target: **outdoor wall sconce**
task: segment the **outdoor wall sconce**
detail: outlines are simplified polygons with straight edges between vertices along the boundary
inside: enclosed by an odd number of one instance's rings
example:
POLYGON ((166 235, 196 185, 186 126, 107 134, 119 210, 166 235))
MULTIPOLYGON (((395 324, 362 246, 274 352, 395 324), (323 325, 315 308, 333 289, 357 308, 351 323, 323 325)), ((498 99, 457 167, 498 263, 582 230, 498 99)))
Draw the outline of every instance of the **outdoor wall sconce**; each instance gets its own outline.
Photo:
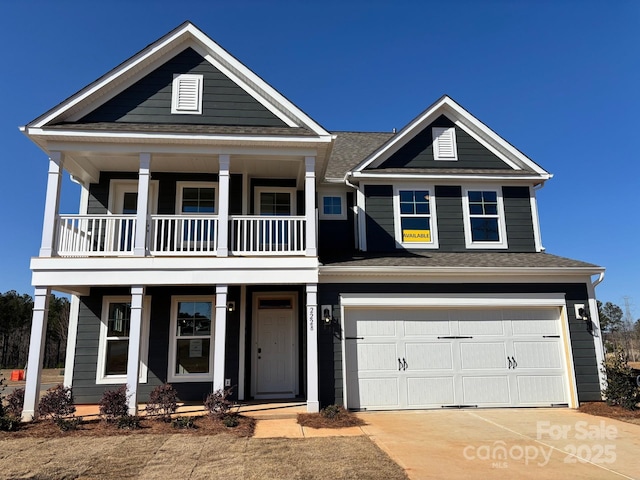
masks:
POLYGON ((584 304, 576 304, 575 307, 576 314, 576 318, 585 322, 585 325, 588 332, 593 335, 593 325, 591 320, 588 314, 584 304))
POLYGON ((235 311, 235 301, 230 301, 228 302, 227 303, 227 310, 228 312, 232 312, 235 311))
POLYGON ((332 313, 333 307, 332 305, 322 305, 321 308, 321 315, 323 325, 327 328, 331 327, 333 325, 334 321, 332 313))

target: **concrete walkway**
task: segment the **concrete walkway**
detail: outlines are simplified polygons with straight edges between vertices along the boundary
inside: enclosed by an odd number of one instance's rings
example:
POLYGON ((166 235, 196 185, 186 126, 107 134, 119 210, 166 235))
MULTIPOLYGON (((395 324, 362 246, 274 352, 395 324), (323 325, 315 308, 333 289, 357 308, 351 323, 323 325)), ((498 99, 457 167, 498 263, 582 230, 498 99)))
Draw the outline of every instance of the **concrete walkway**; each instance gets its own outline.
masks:
POLYGON ((494 479, 517 478, 554 479, 561 478, 584 479, 640 479, 640 426, 605 418, 592 416, 568 409, 487 409, 483 410, 443 410, 396 412, 370 412, 357 414, 368 424, 361 428, 371 439, 407 472, 411 479, 466 479, 471 478, 494 479))

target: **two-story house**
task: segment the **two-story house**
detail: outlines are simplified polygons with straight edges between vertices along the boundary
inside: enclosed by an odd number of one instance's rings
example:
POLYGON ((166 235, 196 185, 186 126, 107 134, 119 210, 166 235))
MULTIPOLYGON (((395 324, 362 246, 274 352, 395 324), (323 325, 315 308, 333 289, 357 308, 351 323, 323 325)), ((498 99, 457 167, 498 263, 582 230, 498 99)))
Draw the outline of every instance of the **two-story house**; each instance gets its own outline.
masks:
POLYGON ((579 401, 600 399, 602 348, 594 292, 603 268, 543 252, 535 193, 552 176, 445 95, 397 133, 328 132, 188 21, 25 126, 22 131, 49 156, 49 168, 41 250, 31 263, 35 302, 23 418, 32 418, 36 409, 49 294, 52 289, 73 295, 64 380, 80 403, 97 403, 105 390, 127 384, 131 414, 155 386, 169 381, 185 401, 201 401, 210 391, 230 387, 238 400, 301 399, 311 412, 333 402, 357 409, 578 405, 579 401), (79 213, 59 213, 61 178, 66 171, 81 188, 79 213))

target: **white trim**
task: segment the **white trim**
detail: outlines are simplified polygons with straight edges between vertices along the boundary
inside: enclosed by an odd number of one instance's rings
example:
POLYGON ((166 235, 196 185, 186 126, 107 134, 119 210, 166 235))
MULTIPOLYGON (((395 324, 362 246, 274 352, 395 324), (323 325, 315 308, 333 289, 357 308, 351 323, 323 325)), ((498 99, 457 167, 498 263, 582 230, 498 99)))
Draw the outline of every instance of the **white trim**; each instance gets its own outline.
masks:
POLYGON ((361 184, 358 189, 356 193, 357 222, 358 228, 358 235, 359 249, 362 251, 367 251, 366 224, 366 198, 364 193, 364 189, 367 185, 361 184))
POLYGON ((252 296, 252 316, 251 360, 252 364, 251 377, 251 395, 255 398, 265 399, 274 398, 287 398, 280 394, 257 394, 258 370, 257 360, 258 337, 259 328, 258 323, 259 299, 271 299, 286 298, 291 300, 292 322, 293 329, 292 336, 292 350, 291 354, 293 391, 291 397, 295 397, 299 391, 299 356, 298 333, 299 327, 298 296, 297 292, 287 291, 281 292, 254 292, 252 296))
POLYGON ((239 342, 239 367, 238 378, 238 400, 245 400, 245 380, 246 366, 245 362, 246 354, 246 317, 247 313, 246 302, 246 285, 240 285, 240 298, 239 313, 240 319, 239 342))
POLYGON ((544 178, 550 174, 507 142, 449 97, 445 95, 429 107, 382 146, 354 168, 354 172, 361 171, 370 166, 377 167, 403 146, 418 133, 427 127, 441 115, 444 114, 453 121, 459 127, 472 136, 515 170, 521 170, 523 166, 527 167, 544 178))
POLYGON ((203 87, 204 79, 202 74, 174 74, 172 84, 172 91, 171 114, 202 114, 203 94, 203 87), (183 101, 183 94, 188 98, 183 101))
POLYGON ((436 170, 432 173, 390 173, 383 171, 379 172, 375 170, 369 170, 361 172, 353 172, 352 177, 355 179, 364 179, 371 181, 387 182, 392 179, 425 180, 444 182, 451 184, 463 180, 468 182, 507 181, 515 183, 524 183, 528 184, 535 183, 537 184, 552 177, 551 175, 545 176, 540 176, 517 174, 519 175, 509 175, 505 174, 501 175, 480 173, 468 174, 438 174, 436 170))
POLYGON ((228 286, 218 284, 216 287, 215 322, 213 318, 211 328, 215 329, 214 338, 211 343, 213 344, 213 391, 225 390, 225 363, 226 341, 227 306, 228 290, 228 286))
POLYGON ((78 295, 71 295, 68 332, 67 339, 65 364, 63 385, 66 387, 72 387, 75 359, 78 322, 79 308, 80 300, 78 295))
MULTIPOLYGON (((394 185, 393 196, 394 222, 394 227, 396 246, 411 249, 435 249, 439 248, 436 207, 437 200, 435 194, 435 186, 427 184, 398 184, 394 185), (401 220, 403 216, 400 212, 400 190, 414 191, 421 190, 425 190, 429 192, 429 209, 430 213, 427 215, 415 215, 416 218, 425 217, 429 218, 431 242, 403 242, 403 237, 401 225, 401 220)), ((406 215, 410 218, 412 216, 406 215)))
POLYGON ((603 363, 605 359, 605 352, 596 298, 594 284, 587 282, 588 302, 593 329, 593 338, 596 357, 599 380, 601 392, 601 398, 604 399, 602 393, 607 386, 607 380, 606 373, 603 368, 603 363))
MULTIPOLYGON (((130 296, 104 296, 102 303, 102 310, 101 314, 97 363, 96 372, 96 384, 100 385, 107 384, 123 384, 127 383, 127 375, 105 375, 104 373, 106 356, 107 330, 108 312, 110 303, 132 303, 132 297, 130 296)), ((148 365, 149 331, 151 300, 150 296, 145 295, 143 302, 143 316, 140 352, 140 362, 139 383, 147 383, 148 373, 148 365)))
POLYGON ((432 127, 433 149, 434 161, 457 161, 458 157, 456 135, 455 127, 432 127), (442 153, 441 142, 443 147, 448 143, 451 150, 449 155, 442 153))
POLYGON ((170 326, 168 363, 167 372, 167 381, 176 383, 193 382, 213 382, 214 372, 215 339, 216 305, 216 294, 209 295, 183 295, 171 297, 170 326), (200 336, 201 338, 210 337, 209 366, 209 373, 179 374, 174 373, 174 369, 176 362, 176 346, 178 337, 176 336, 178 305, 179 302, 211 302, 211 323, 209 336, 200 336))
POLYGON ((306 284, 306 317, 305 321, 306 325, 307 349, 307 412, 319 412, 319 379, 318 350, 318 329, 320 324, 317 305, 318 289, 317 284, 306 284))
MULTIPOLYGON (((502 188, 498 186, 480 185, 462 186, 462 201, 465 243, 467 249, 507 249, 508 245, 502 188), (469 208, 469 191, 490 191, 496 193, 497 201, 497 213, 496 217, 498 222, 498 227, 499 241, 495 242, 487 241, 473 241, 472 237, 471 222, 471 216, 469 208)), ((487 215, 482 216, 487 218, 487 215)))
POLYGON ((566 305, 564 293, 551 293, 531 294, 527 293, 509 294, 479 294, 456 293, 452 294, 340 294, 341 305, 346 308, 362 306, 379 307, 490 307, 504 306, 513 307, 521 306, 560 307, 566 305))
POLYGON ((569 408, 578 408, 579 406, 577 384, 575 369, 574 359, 571 342, 568 309, 565 301, 565 305, 560 306, 560 328, 561 342, 565 355, 567 371, 566 369, 565 385, 567 389, 569 400, 569 408))
MULTIPOLYGON (((125 193, 138 193, 138 179, 123 179, 111 178, 109 186, 108 209, 108 214, 121 214, 122 210, 122 198, 119 196, 125 193)), ((157 180, 150 180, 149 185, 149 195, 148 214, 154 214, 157 212, 159 181, 157 180)))
POLYGON ((533 224, 534 240, 536 251, 540 252, 544 251, 544 247, 542 245, 540 223, 539 215, 537 205, 537 201, 534 186, 529 187, 531 213, 533 224))
POLYGON ((318 192, 318 198, 319 220, 347 220, 346 192, 337 190, 333 191, 327 189, 323 189, 318 192), (324 212, 324 199, 331 197, 336 197, 340 199, 340 206, 341 212, 338 214, 329 214, 324 212))
POLYGON ((261 215, 260 206, 260 194, 265 193, 290 193, 290 216, 297 216, 297 189, 294 187, 282 187, 258 186, 254 186, 254 215, 261 215))
POLYGON ((187 181, 177 181, 176 184, 175 215, 215 215, 218 213, 219 199, 218 197, 219 193, 219 186, 218 182, 187 181), (184 188, 214 188, 214 213, 182 213, 183 193, 184 188))

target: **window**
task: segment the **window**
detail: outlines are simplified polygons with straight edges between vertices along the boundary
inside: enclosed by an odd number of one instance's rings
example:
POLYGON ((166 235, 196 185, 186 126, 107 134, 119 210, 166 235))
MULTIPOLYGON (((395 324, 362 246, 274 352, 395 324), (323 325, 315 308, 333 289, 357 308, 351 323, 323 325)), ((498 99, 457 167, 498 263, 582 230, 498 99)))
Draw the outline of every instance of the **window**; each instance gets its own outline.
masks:
POLYGON ((432 127, 434 160, 457 161, 457 151, 455 127, 432 127))
POLYGON ((467 248, 507 248, 506 235, 504 228, 504 213, 502 197, 497 189, 466 189, 463 198, 463 205, 465 220, 465 236, 467 248))
MULTIPOLYGON (((183 215, 189 215, 189 219, 176 219, 177 232, 182 232, 181 236, 177 233, 180 240, 175 248, 183 250, 209 252, 215 250, 216 245, 217 220, 214 216, 216 212, 216 184, 212 182, 177 182, 177 197, 176 212, 183 215)), ((173 233, 170 238, 174 238, 173 233)))
POLYGON ((181 213, 186 214, 197 213, 195 214, 215 213, 215 187, 200 187, 196 186, 190 187, 184 186, 182 190, 181 213))
POLYGON ((326 193, 320 195, 321 202, 319 215, 320 219, 335 220, 347 220, 346 209, 346 196, 344 192, 336 192, 334 193, 326 193))
POLYGON ((202 114, 202 108, 203 75, 189 74, 175 74, 172 85, 172 99, 171 114, 202 114))
POLYGON ((398 244, 408 248, 438 248, 436 227, 434 198, 431 194, 433 188, 422 186, 417 188, 402 187, 397 188, 394 197, 396 214, 395 225, 396 240, 398 244))
MULTIPOLYGON (((100 384, 119 383, 126 383, 131 314, 131 297, 104 297, 100 332, 96 382, 100 384)), ((140 370, 140 382, 145 383, 147 378, 148 323, 150 303, 148 297, 145 297, 143 308, 142 330, 141 334, 142 338, 140 354, 141 361, 140 370)))
POLYGON ((296 214, 296 189, 288 187, 256 187, 254 191, 255 198, 254 207, 255 213, 262 216, 290 216, 296 214))
POLYGON ((173 299, 171 318, 171 336, 169 369, 168 376, 170 381, 212 380, 213 371, 213 339, 214 303, 210 297, 182 297, 173 299))

